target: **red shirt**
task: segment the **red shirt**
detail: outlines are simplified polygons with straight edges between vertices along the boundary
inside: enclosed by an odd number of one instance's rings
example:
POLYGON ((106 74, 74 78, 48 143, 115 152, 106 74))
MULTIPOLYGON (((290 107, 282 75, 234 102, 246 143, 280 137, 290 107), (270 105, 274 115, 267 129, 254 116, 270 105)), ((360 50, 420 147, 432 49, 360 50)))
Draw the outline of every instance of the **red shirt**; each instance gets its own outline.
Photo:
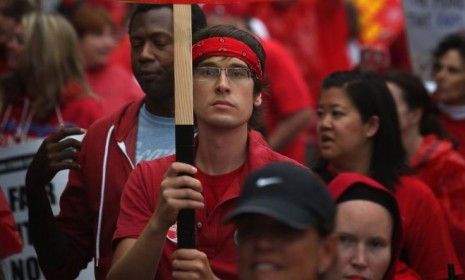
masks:
MULTIPOLYGON (((237 279, 236 254, 236 246, 233 240, 233 235, 235 228, 233 224, 223 224, 223 219, 228 212, 232 210, 241 190, 241 186, 245 176, 253 170, 273 161, 291 161, 291 160, 271 150, 257 132, 250 131, 248 141, 248 157, 242 168, 232 173, 218 179, 223 182, 227 179, 230 183, 224 186, 224 193, 204 191, 206 207, 202 209, 196 210, 197 249, 207 254, 212 269, 216 276, 222 279, 237 279), (209 200, 213 196, 217 196, 218 202, 213 199, 209 200)), ((131 174, 126 184, 122 195, 116 231, 112 240, 116 241, 125 238, 137 238, 141 233, 155 210, 158 199, 159 187, 166 169, 174 160, 174 156, 140 163, 131 174)), ((171 279, 171 255, 176 249, 176 238, 175 227, 171 227, 167 234, 167 237, 158 269, 156 279, 171 279)), ((207 186, 219 178, 202 174, 195 177, 201 180, 207 178, 209 182, 205 183, 207 186)))
MULTIPOLYGON (((265 68, 265 72, 269 85, 269 92, 262 94, 263 102, 263 110, 264 122, 267 134, 271 134, 274 130, 280 121, 292 114, 304 109, 310 109, 315 107, 315 100, 311 97, 307 86, 298 67, 289 53, 283 46, 276 41, 270 40, 263 40, 262 44, 266 52, 267 60, 265 68)), ((279 152, 303 164, 305 163, 306 150, 308 139, 308 129, 303 129, 287 146, 277 152, 279 152)))
POLYGON ((301 1, 261 2, 253 3, 250 8, 252 14, 264 22, 272 38, 277 40, 284 44, 298 62, 313 98, 318 98, 323 77, 336 70, 347 70, 351 67, 347 53, 348 31, 348 24, 344 2, 340 0, 299 0, 301 1), (287 7, 277 8, 278 5, 287 7))
POLYGON ((4 110, 0 112, 3 123, 0 132, 0 146, 3 146, 20 141, 16 135, 19 131, 24 130, 24 134, 26 138, 46 137, 58 129, 60 125, 64 125, 68 127, 75 127, 87 128, 95 121, 102 116, 102 108, 95 98, 83 95, 81 87, 75 83, 69 82, 61 94, 60 101, 55 110, 46 118, 41 120, 36 118, 34 113, 31 109, 30 100, 24 97, 18 97, 13 104, 5 106, 4 110), (22 116, 29 116, 23 119, 22 116))
POLYGON ((103 111, 103 115, 108 115, 118 110, 131 101, 135 101, 141 99, 144 95, 142 90, 133 77, 123 68, 120 65, 107 63, 109 64, 97 69, 87 71, 86 74, 87 79, 98 100, 101 104, 103 111))

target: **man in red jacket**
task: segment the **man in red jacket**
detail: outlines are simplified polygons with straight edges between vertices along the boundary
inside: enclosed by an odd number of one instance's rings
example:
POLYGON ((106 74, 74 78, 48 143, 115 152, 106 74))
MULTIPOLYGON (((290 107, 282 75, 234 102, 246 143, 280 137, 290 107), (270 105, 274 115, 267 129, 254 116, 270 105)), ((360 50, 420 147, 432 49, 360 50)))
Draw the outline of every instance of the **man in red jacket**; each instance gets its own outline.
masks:
MULTIPOLYGON (((94 123, 87 131, 82 144, 71 138, 63 140, 66 136, 84 133, 80 128, 63 129, 45 140, 30 166, 26 178, 27 195, 29 208, 29 225, 40 265, 47 279, 74 279, 93 257, 95 259, 95 279, 104 279, 110 266, 112 258, 111 242, 119 211, 119 203, 124 184, 135 165, 140 161, 161 157, 174 153, 174 127, 173 110, 174 98, 172 5, 139 5, 132 16, 129 27, 131 42, 131 57, 134 74, 146 95, 144 99, 127 105, 117 112, 94 123), (58 171, 64 169, 71 169, 67 186, 60 200, 60 215, 54 220, 44 187, 58 171)), ((192 5, 193 32, 205 26, 205 18, 198 5, 192 5)))

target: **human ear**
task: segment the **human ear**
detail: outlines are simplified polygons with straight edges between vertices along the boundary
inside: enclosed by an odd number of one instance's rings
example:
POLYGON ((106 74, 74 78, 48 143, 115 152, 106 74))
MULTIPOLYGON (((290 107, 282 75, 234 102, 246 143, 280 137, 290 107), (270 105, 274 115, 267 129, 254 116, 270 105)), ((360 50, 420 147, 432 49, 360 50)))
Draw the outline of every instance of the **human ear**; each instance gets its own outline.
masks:
POLYGON ((421 120, 423 114, 423 110, 421 108, 417 108, 409 111, 410 118, 411 123, 415 124, 419 124, 421 120))
POLYGON ((365 124, 365 133, 366 137, 372 137, 376 134, 379 129, 379 122, 380 124, 379 117, 377 116, 371 116, 365 124))
POLYGON ((255 108, 256 107, 260 106, 262 102, 262 97, 260 92, 257 96, 254 96, 254 100, 253 104, 255 108))

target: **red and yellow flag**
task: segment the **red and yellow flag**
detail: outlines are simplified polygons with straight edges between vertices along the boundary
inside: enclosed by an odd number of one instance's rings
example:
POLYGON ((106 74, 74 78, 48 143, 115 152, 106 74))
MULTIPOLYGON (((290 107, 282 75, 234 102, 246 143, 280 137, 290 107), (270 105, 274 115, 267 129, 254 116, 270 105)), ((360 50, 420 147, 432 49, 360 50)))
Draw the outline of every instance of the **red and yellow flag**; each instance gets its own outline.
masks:
POLYGON ((390 44, 395 37, 399 34, 404 27, 404 20, 401 2, 401 0, 353 0, 359 14, 360 32, 360 38, 362 43, 366 45, 382 45, 386 46, 390 44))

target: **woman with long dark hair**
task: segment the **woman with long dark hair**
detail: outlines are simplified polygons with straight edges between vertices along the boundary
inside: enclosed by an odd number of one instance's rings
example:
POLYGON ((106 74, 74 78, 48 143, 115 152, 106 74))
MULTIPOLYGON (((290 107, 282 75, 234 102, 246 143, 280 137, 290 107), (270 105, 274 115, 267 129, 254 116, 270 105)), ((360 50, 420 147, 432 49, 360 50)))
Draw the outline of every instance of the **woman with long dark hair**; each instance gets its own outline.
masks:
POLYGON ((454 252, 441 207, 428 187, 416 178, 410 177, 405 154, 400 136, 400 132, 395 104, 384 81, 372 74, 363 74, 355 72, 336 72, 327 77, 324 82, 318 107, 318 121, 317 126, 319 146, 322 162, 317 169, 319 174, 328 181, 341 172, 354 172, 366 175, 376 180, 392 192, 398 201, 403 223, 404 241, 401 251, 401 260, 413 269, 424 279, 445 279, 447 275, 447 264, 454 263, 461 274, 461 269, 454 252))

